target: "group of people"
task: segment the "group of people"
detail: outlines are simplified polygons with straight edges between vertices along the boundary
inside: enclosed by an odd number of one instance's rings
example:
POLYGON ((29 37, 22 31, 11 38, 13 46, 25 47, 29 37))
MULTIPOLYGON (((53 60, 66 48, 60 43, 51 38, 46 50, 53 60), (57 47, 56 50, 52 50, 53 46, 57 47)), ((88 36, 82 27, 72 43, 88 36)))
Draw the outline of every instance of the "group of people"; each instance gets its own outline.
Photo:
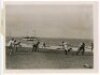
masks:
MULTIPOLYGON (((12 38, 9 42, 8 44, 9 46, 10 51, 10 55, 15 54, 13 53, 17 52, 18 48, 21 47, 21 42, 17 41, 16 39, 12 38)), ((39 51, 39 46, 40 42, 38 41, 35 43, 33 43, 32 48, 32 52, 35 51, 35 52, 39 51)), ((42 48, 45 48, 46 47, 46 43, 44 41, 43 44, 42 48)))
MULTIPOLYGON (((18 50, 18 47, 21 46, 21 42, 16 41, 13 37, 9 42, 10 54, 11 55, 18 50)), ((63 41, 61 47, 62 45, 62 48, 64 51, 66 55, 72 50, 72 48, 68 43, 63 41)), ((76 54, 77 55, 81 52, 82 55, 84 55, 85 51, 85 43, 84 42, 79 45, 81 46, 79 46, 77 51, 76 54)), ((32 45, 32 53, 34 51, 35 52, 39 51, 39 46, 40 42, 38 41, 32 45)), ((43 44, 42 48, 45 48, 46 47, 46 43, 44 41, 43 44)), ((91 50, 93 50, 93 43, 91 43, 91 50)))
POLYGON ((11 55, 19 49, 17 48, 21 46, 20 43, 22 42, 15 41, 17 40, 13 38, 9 41, 8 45, 9 43, 10 55, 11 55))
POLYGON ((72 50, 71 45, 70 47, 68 43, 63 41, 62 44, 62 48, 65 52, 66 56, 68 53, 69 52, 72 50))
MULTIPOLYGON (((39 41, 37 42, 36 43, 32 45, 32 52, 35 51, 35 52, 39 51, 39 47, 40 43, 39 41)), ((44 41, 42 47, 43 48, 47 47, 46 46, 46 43, 44 41)))
MULTIPOLYGON (((62 47, 65 52, 66 56, 68 53, 69 52, 73 49, 72 48, 67 42, 62 42, 62 47)), ((85 43, 83 41, 83 44, 82 42, 78 48, 77 53, 76 51, 76 55, 79 55, 80 51, 83 56, 85 52, 85 43)), ((93 43, 91 43, 91 49, 93 52, 93 43)))

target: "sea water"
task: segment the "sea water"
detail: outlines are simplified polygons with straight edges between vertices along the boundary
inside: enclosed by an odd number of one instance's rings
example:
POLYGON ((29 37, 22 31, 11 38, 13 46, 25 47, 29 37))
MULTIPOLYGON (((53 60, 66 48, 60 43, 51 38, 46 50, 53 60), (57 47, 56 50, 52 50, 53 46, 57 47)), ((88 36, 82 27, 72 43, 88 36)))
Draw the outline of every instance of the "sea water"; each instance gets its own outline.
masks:
MULTIPOLYGON (((74 51, 77 51, 78 47, 79 47, 80 43, 84 42, 86 46, 86 51, 91 51, 91 43, 93 43, 93 40, 89 39, 75 39, 61 38, 38 38, 38 39, 40 42, 39 48, 42 48, 43 47, 43 43, 44 41, 46 43, 46 47, 44 48, 51 49, 55 49, 53 50, 57 49, 61 49, 62 48, 61 44, 62 46, 62 41, 66 42, 71 45, 69 46, 72 48, 73 48, 74 51)), ((16 40, 21 42, 21 45, 24 47, 32 47, 34 41, 29 41, 25 40, 24 41, 22 37, 15 37, 16 40)), ((7 38, 6 41, 8 43, 11 38, 7 38)), ((5 45, 9 46, 7 44, 5 45)))

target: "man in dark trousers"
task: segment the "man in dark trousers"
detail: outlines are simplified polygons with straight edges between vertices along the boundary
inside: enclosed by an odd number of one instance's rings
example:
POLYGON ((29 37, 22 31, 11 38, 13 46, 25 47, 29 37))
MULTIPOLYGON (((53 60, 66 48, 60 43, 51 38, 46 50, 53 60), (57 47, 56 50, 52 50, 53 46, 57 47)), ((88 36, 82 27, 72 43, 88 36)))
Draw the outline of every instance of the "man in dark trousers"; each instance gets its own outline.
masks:
POLYGON ((76 54, 77 56, 80 52, 81 51, 82 51, 82 55, 84 55, 85 51, 85 43, 82 43, 78 50, 78 52, 76 54))
POLYGON ((39 51, 39 46, 40 42, 38 41, 37 43, 33 45, 32 52, 34 51, 36 51, 34 52, 39 51))
POLYGON ((46 46, 46 43, 44 41, 43 43, 43 48, 47 47, 46 46))

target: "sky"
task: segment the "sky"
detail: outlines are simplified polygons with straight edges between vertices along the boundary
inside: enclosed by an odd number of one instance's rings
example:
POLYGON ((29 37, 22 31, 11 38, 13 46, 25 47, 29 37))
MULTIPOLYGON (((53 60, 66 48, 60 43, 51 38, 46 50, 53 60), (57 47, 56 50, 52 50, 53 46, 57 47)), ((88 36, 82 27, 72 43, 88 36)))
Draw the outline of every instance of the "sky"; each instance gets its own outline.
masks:
POLYGON ((43 4, 45 5, 37 4, 24 4, 20 5, 16 4, 7 4, 6 7, 6 35, 9 36, 16 36, 18 37, 25 36, 29 35, 28 36, 47 37, 52 38, 71 38, 88 39, 92 39, 93 37, 93 10, 92 5, 79 4, 75 5, 73 4, 69 5, 65 4, 43 4))

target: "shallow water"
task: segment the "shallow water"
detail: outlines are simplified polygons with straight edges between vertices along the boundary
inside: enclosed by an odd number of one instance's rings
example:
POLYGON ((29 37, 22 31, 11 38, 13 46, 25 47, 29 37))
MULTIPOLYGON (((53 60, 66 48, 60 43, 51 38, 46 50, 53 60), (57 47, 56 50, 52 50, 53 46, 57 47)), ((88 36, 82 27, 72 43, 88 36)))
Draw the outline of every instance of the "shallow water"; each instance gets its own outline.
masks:
MULTIPOLYGON (((62 50, 62 46, 59 45, 62 45, 62 41, 64 41, 68 42, 68 44, 72 45, 69 47, 73 48, 73 51, 77 51, 80 43, 83 42, 86 44, 86 51, 91 51, 90 47, 91 49, 91 43, 94 41, 87 39, 65 39, 51 38, 38 38, 40 42, 39 48, 42 48, 43 42, 45 42, 47 47, 44 48, 49 49, 55 49, 53 50, 57 49, 62 50)), ((15 37, 16 40, 21 42, 22 47, 30 47, 28 48, 32 47, 33 41, 28 41, 24 39, 24 41, 22 37, 18 38, 20 37, 15 37)), ((8 38, 7 36, 6 40, 7 44, 6 42, 6 46, 8 46, 8 43, 11 38, 8 38)))

